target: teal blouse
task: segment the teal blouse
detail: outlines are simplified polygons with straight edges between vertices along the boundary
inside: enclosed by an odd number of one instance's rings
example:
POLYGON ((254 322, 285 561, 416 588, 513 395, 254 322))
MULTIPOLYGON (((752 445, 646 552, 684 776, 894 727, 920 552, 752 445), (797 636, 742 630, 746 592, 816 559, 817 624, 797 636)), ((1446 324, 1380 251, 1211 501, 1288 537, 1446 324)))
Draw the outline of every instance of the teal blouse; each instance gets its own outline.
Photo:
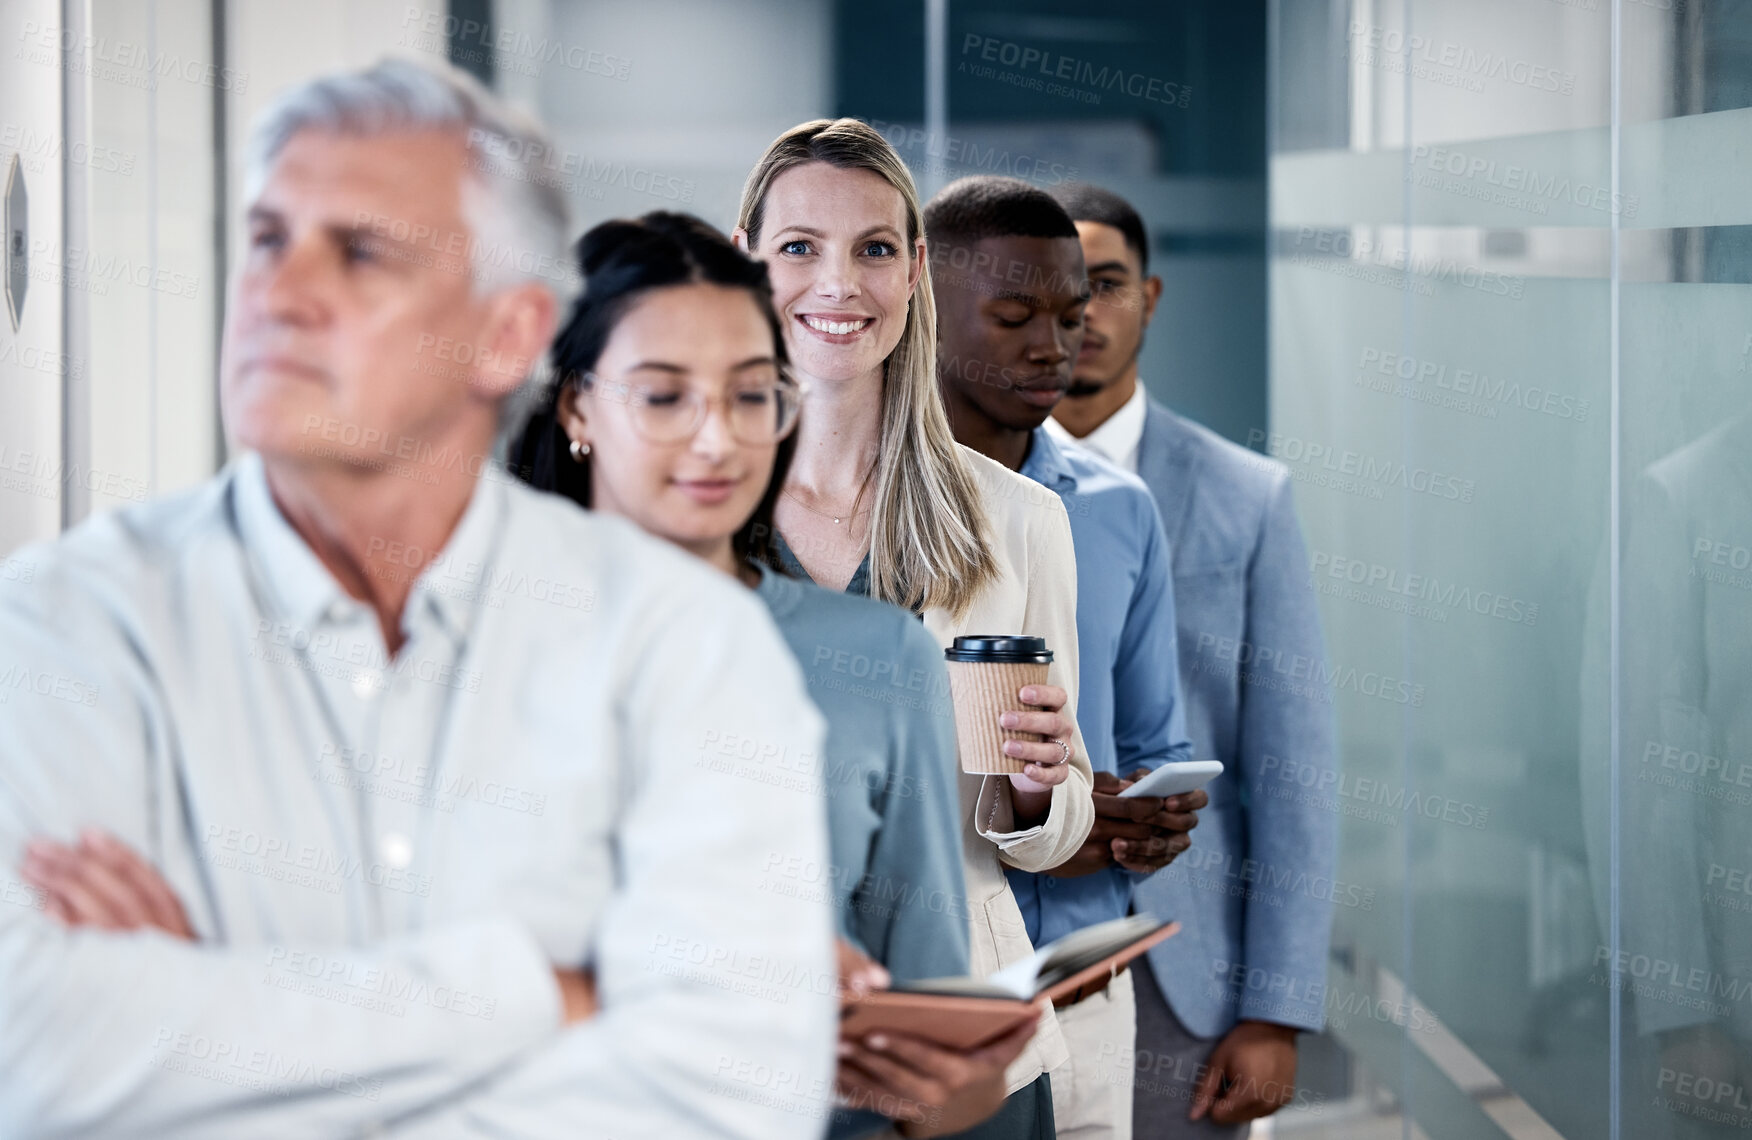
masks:
POLYGON ((832 867, 805 876, 797 888, 831 891, 842 935, 886 967, 896 981, 967 974, 969 968, 968 919, 961 857, 955 733, 942 651, 918 620, 896 606, 819 587, 762 567, 758 593, 803 670, 809 695, 829 723, 821 769, 827 802, 832 867))

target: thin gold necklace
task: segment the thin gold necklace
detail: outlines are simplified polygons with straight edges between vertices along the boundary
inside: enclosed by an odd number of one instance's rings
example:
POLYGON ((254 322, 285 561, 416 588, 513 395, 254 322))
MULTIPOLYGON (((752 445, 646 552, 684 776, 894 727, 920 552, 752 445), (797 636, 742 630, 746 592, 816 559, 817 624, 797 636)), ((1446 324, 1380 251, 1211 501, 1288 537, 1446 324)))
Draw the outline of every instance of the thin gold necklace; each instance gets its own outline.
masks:
MULTIPOLYGON (((830 512, 822 511, 812 507, 787 490, 780 490, 783 496, 790 499, 804 509, 821 517, 829 517, 834 524, 843 524, 843 519, 830 512)), ((849 517, 855 518, 869 512, 871 506, 865 506, 849 517)))

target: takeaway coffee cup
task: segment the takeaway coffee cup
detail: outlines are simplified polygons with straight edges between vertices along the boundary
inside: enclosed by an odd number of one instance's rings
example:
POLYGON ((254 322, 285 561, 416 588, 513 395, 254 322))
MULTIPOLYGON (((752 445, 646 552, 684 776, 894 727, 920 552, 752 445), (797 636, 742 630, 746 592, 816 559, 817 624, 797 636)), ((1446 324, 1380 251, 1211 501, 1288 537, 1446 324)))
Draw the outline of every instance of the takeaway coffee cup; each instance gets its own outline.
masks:
POLYGON ((1029 684, 1046 684, 1052 655, 1043 638, 1014 635, 976 635, 957 637, 951 648, 945 650, 962 770, 974 774, 1022 774, 1027 762, 1004 754, 1003 742, 1012 739, 1039 743, 1043 738, 1037 734, 1003 729, 998 716, 1019 706, 1018 690, 1029 684))

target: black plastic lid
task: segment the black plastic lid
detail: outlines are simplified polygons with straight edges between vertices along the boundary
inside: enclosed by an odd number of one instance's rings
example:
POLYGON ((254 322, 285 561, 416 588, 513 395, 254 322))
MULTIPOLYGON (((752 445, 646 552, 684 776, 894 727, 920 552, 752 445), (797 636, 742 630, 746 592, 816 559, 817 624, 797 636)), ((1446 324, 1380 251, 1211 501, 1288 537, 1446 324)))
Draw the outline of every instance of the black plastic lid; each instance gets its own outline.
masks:
POLYGON ((956 637, 951 648, 945 650, 946 661, 979 663, 1026 663, 1045 664, 1052 662, 1053 654, 1046 646, 1045 638, 1014 635, 973 635, 956 637))

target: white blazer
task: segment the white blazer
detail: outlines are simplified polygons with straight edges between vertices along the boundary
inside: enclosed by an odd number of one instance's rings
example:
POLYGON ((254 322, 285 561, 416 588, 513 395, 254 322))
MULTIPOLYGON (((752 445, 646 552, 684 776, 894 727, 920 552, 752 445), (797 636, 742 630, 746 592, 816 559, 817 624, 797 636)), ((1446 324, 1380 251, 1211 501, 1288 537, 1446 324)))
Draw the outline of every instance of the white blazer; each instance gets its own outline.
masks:
MULTIPOLYGON (((1072 535, 1065 508, 1056 492, 965 446, 961 452, 981 492, 999 573, 957 622, 940 608, 925 611, 926 628, 947 648, 957 635, 1016 634, 1044 637, 1053 654, 1048 680, 1070 694, 1062 714, 1074 721, 1078 688, 1075 565, 1072 535)), ((1035 827, 1015 830, 1009 777, 959 774, 963 847, 970 925, 972 974, 979 978, 1034 952, 1003 870, 1004 865, 1035 872, 1055 867, 1073 855, 1086 839, 1094 821, 1091 767, 1080 730, 1073 736, 1070 777, 1055 787, 1047 819, 1035 827)), ((1007 1092, 1014 1092, 1069 1058, 1055 1015, 1048 1011, 1036 1036, 1006 1073, 1007 1092)))

